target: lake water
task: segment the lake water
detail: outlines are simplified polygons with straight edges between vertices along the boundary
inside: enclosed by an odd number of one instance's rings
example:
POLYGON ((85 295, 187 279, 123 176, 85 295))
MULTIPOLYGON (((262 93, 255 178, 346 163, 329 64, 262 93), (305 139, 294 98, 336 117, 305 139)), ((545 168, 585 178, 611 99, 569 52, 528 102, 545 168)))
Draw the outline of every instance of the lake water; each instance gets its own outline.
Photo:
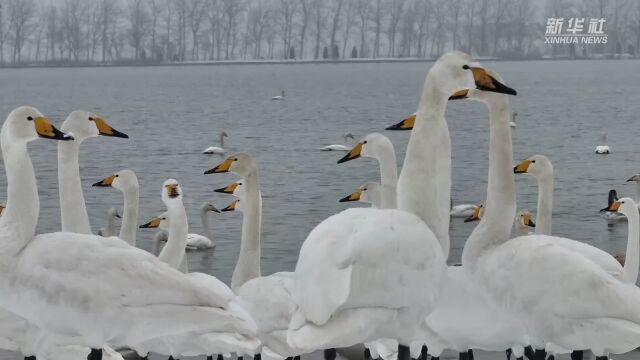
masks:
MULTIPOLYGON (((16 105, 34 105, 59 125, 71 110, 86 109, 103 116, 110 125, 130 135, 130 140, 102 137, 86 140, 81 149, 81 177, 93 229, 105 226, 108 207, 122 208, 122 195, 117 189, 91 188, 91 184, 123 168, 132 169, 138 174, 140 185, 140 225, 165 210, 160 197, 161 184, 170 176, 179 180, 184 188, 191 232, 201 233, 199 207, 203 201, 212 201, 220 208, 226 206, 233 198, 211 192, 237 178, 230 174, 203 175, 203 171, 221 162, 222 156, 200 154, 205 147, 218 144, 219 132, 228 132, 228 149, 247 152, 257 159, 263 197, 262 273, 293 270, 299 249, 309 231, 323 219, 352 205, 337 202, 363 182, 379 179, 377 163, 363 158, 339 166, 335 163, 344 153, 318 151, 321 146, 343 142, 342 134, 349 131, 358 138, 374 131, 384 132, 395 143, 400 167, 410 132, 385 132, 384 128, 415 111, 429 63, 281 65, 32 69, 0 69, 0 114, 8 114, 16 105), (287 101, 269 100, 285 88, 287 101)), ((623 252, 626 245, 626 222, 609 227, 597 211, 606 205, 608 189, 617 188, 620 195, 635 197, 635 185, 625 184, 627 178, 640 171, 636 140, 639 135, 640 96, 636 90, 640 79, 637 61, 543 61, 539 62, 487 62, 483 65, 499 72, 520 95, 512 98, 512 108, 519 114, 513 136, 515 162, 537 153, 548 155, 553 161, 556 179, 554 233, 580 240, 614 253, 623 252), (606 132, 613 153, 607 156, 594 156, 594 148, 606 132)), ((453 146, 453 203, 479 203, 485 198, 488 156, 488 114, 484 105, 470 101, 450 102, 447 115, 453 146)), ((212 214, 210 221, 217 245, 215 249, 188 253, 190 270, 211 273, 228 283, 238 256, 241 213, 212 214)), ((30 148, 38 179, 41 202, 39 233, 60 230, 55 141, 35 141, 30 148)), ((475 225, 453 218, 451 225, 452 248, 449 263, 459 262, 464 241, 475 225)), ((519 208, 535 210, 537 190, 534 178, 519 174, 517 182, 519 208)), ((153 231, 138 231, 138 246, 151 249, 153 231)), ((0 176, 0 189, 6 189, 6 177, 0 176)))

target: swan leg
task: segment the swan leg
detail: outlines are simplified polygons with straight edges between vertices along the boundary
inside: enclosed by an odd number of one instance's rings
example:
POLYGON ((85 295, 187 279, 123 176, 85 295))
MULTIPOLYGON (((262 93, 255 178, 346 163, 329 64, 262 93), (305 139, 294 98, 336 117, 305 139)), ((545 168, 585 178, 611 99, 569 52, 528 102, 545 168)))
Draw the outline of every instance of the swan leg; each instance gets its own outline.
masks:
POLYGON ((217 356, 217 360, 224 360, 224 358, 222 354, 220 354, 217 356))
POLYGON ((609 357, 607 356, 598 356, 597 355, 596 360, 609 360, 609 357))
POLYGON ((300 355, 296 355, 298 356, 294 356, 293 359, 294 360, 300 360, 300 355))
POLYGON ((555 356, 552 354, 553 355, 548 355, 550 356, 546 359, 549 360, 555 360, 555 356))
POLYGON ((409 360, 411 359, 410 350, 408 346, 402 345, 400 344, 398 345, 397 360, 409 360))
POLYGON ((90 352, 87 357, 87 360, 102 360, 102 349, 98 349, 92 348, 90 352))
POLYGON ((584 352, 581 350, 576 350, 571 353, 571 360, 583 360, 583 356, 584 352))
POLYGON ((325 349, 324 352, 324 359, 327 360, 335 360, 337 355, 335 347, 331 349, 325 349))
POLYGON ((423 345, 421 349, 421 352, 418 358, 418 360, 427 360, 428 354, 428 347, 425 345, 423 345))
POLYGON ((527 346, 526 348, 525 346, 524 353, 525 357, 529 360, 535 360, 535 353, 532 347, 531 346, 527 346))
POLYGON ((25 355, 24 360, 36 360, 36 356, 31 355, 33 356, 26 356, 25 355))
POLYGON ((536 349, 534 353, 534 359, 537 360, 546 360, 547 353, 546 352, 544 349, 536 349))
POLYGON ((262 354, 258 353, 254 355, 254 360, 261 360, 261 355, 262 354))
POLYGON ((468 352, 468 359, 470 360, 474 360, 474 354, 472 349, 469 349, 468 352))
POLYGON ((510 348, 508 348, 505 352, 507 360, 511 360, 512 353, 512 349, 510 348))
POLYGON ((364 353, 364 360, 372 360, 371 353, 369 349, 367 348, 365 348, 364 353))

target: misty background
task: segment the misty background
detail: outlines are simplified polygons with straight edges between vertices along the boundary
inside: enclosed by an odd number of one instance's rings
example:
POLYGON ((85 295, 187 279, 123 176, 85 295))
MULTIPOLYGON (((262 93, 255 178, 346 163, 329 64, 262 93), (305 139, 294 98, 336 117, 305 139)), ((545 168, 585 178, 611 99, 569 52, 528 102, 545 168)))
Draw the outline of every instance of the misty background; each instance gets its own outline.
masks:
POLYGON ((5 65, 50 64, 117 64, 218 61, 223 60, 309 60, 365 58, 435 58, 446 51, 457 49, 479 56, 512 59, 579 57, 589 58, 636 57, 640 46, 640 0, 288 0, 0 0, 0 64, 5 65), (607 19, 605 30, 609 37, 607 45, 544 45, 545 20, 550 17, 565 18, 578 17, 607 19))

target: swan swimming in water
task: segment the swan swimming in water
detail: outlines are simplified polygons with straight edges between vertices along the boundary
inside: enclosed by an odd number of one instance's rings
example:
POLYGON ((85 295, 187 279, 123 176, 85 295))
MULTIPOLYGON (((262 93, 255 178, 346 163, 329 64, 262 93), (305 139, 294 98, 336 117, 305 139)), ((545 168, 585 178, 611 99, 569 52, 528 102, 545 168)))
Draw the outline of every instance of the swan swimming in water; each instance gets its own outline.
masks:
POLYGON ((7 211, 0 219, 0 245, 4 250, 0 255, 0 305, 33 323, 48 333, 59 334, 73 340, 73 344, 93 348, 89 359, 99 359, 103 347, 109 344, 120 345, 134 344, 151 338, 190 331, 214 331, 232 327, 242 334, 255 334, 254 330, 229 310, 229 299, 214 289, 205 287, 164 264, 151 254, 132 247, 119 238, 62 232, 34 236, 39 208, 38 188, 27 149, 28 143, 40 137, 58 140, 73 140, 57 129, 34 107, 20 107, 13 110, 3 124, 0 139, 8 183, 7 211), (179 317, 185 321, 175 322, 179 317))
POLYGON ((354 192, 340 199, 339 202, 352 202, 356 201, 371 204, 371 208, 381 208, 381 191, 382 193, 381 185, 377 182, 367 182, 361 186, 354 192))
POLYGON ((121 217, 118 212, 116 208, 110 208, 107 213, 107 226, 100 229, 97 234, 104 237, 114 236, 115 234, 115 226, 116 218, 120 219, 121 217))
POLYGON ((600 210, 601 217, 605 219, 608 222, 627 221, 627 217, 618 212, 608 211, 609 207, 618 199, 617 192, 615 189, 610 189, 608 196, 608 206, 600 210))
POLYGON ((595 150, 595 153, 598 154, 610 154, 611 150, 609 146, 607 144, 606 146, 607 140, 607 136, 605 133, 601 138, 601 145, 598 145, 595 150))
POLYGON ((228 137, 228 134, 224 131, 223 130, 220 134, 219 140, 220 144, 220 147, 212 146, 209 147, 202 151, 203 154, 224 154, 226 153, 224 140, 225 142, 225 137, 228 137))
POLYGON ((517 112, 513 112, 512 114, 512 118, 510 122, 510 127, 513 128, 517 127, 516 118, 518 114, 517 112))
POLYGON ((94 187, 112 187, 121 191, 124 196, 124 206, 123 215, 119 238, 125 241, 130 245, 136 247, 136 242, 137 226, 139 207, 139 185, 137 177, 134 171, 126 169, 118 171, 114 174, 109 176, 104 179, 93 184, 94 187))
MULTIPOLYGON (((351 149, 352 148, 346 145, 336 144, 331 144, 333 145, 328 145, 321 148, 320 149, 320 150, 327 151, 350 151, 351 149)), ((355 139, 353 135, 349 132, 348 132, 343 135, 344 141, 346 144, 348 141, 348 139, 355 139)))
POLYGON ((281 95, 277 95, 272 97, 271 100, 285 100, 285 92, 283 89, 281 92, 281 95))

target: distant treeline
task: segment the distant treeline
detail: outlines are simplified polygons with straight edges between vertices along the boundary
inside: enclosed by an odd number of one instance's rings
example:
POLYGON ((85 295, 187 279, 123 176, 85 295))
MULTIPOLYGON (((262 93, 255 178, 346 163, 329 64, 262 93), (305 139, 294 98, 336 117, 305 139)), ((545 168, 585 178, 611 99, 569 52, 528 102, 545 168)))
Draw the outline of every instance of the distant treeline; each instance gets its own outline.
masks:
POLYGON ((0 0, 0 63, 6 65, 172 62, 217 60, 378 58, 385 57, 435 57, 450 49, 459 49, 477 55, 511 59, 538 58, 544 56, 614 56, 624 54, 635 57, 640 44, 640 0, 310 0, 0 0), (608 43, 603 45, 544 45, 546 18, 569 18, 575 16, 605 18, 608 43))

